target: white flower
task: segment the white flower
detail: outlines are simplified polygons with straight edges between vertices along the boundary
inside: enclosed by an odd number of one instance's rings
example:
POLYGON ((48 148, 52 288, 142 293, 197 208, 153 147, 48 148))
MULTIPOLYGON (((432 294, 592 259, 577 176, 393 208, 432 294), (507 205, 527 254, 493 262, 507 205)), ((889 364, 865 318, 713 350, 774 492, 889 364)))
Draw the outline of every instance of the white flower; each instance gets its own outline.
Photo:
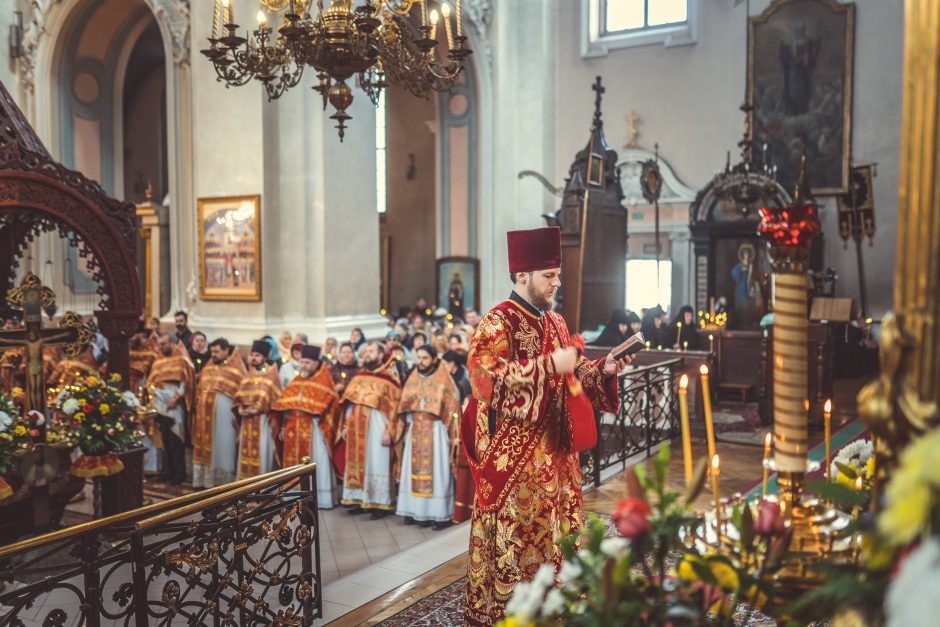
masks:
POLYGON ((540 589, 541 592, 553 585, 555 576, 554 567, 550 564, 542 564, 539 568, 533 580, 533 584, 540 589))
POLYGON ((544 617, 551 617, 562 612, 565 606, 565 597, 559 589, 553 588, 547 595, 541 608, 541 615, 544 617))
POLYGON ((870 440, 857 440, 848 444, 837 452, 830 469, 832 478, 837 477, 841 472, 835 462, 848 466, 853 467, 858 470, 863 469, 868 460, 874 453, 873 447, 870 440))
POLYGON ((577 562, 564 561, 560 570, 559 579, 564 586, 569 587, 575 587, 571 584, 575 584, 582 574, 582 568, 577 562))
POLYGON ((63 412, 68 415, 72 415, 80 409, 80 405, 76 398, 67 398, 61 406, 63 412))
POLYGON ((610 557, 617 558, 630 547, 630 543, 628 539, 619 536, 615 537, 605 538, 600 545, 600 552, 610 557))
POLYGON ((64 399, 70 397, 70 392, 68 389, 64 389, 56 396, 55 403, 58 406, 60 406, 64 399))
POLYGON ((139 401, 136 395, 129 391, 125 391, 122 393, 122 397, 125 403, 131 408, 135 408, 139 406, 139 401))
POLYGON ((931 627, 936 624, 936 594, 940 587, 940 541, 932 537, 920 545, 903 563, 896 578, 890 584, 885 600, 885 608, 887 616, 887 627, 931 627))
POLYGON ((0 411, 0 432, 4 432, 8 430, 11 425, 13 424, 13 420, 9 414, 3 411, 0 411))
POLYGON ((542 591, 537 588, 533 583, 525 582, 520 582, 515 586, 512 597, 506 605, 506 613, 515 617, 522 623, 526 623, 530 622, 537 612, 538 608, 542 601, 542 591))

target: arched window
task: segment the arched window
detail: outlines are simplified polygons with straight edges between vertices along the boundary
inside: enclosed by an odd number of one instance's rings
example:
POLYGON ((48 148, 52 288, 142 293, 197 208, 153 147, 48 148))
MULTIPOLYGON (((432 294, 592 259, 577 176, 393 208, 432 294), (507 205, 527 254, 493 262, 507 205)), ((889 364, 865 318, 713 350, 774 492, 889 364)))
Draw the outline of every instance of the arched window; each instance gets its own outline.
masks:
POLYGON ((604 56, 612 49, 643 45, 661 43, 668 47, 695 43, 698 0, 583 0, 582 57, 604 56))

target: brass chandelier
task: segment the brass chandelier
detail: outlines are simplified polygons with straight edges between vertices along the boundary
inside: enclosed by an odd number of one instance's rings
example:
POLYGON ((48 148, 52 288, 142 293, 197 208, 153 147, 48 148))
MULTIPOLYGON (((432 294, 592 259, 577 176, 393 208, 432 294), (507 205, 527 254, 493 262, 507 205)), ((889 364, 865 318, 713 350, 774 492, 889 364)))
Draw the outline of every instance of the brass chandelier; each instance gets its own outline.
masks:
POLYGON ((418 97, 427 97, 430 91, 449 91, 463 69, 465 60, 472 52, 466 45, 461 16, 461 0, 456 0, 454 11, 445 1, 440 4, 440 12, 429 7, 430 0, 364 0, 360 6, 353 7, 354 0, 332 0, 324 11, 324 0, 317 0, 315 15, 311 10, 312 0, 260 0, 256 30, 239 37, 232 0, 216 0, 209 48, 201 51, 213 64, 219 80, 230 86, 242 86, 253 78, 263 83, 269 100, 275 99, 300 82, 305 66, 313 67, 320 82, 313 88, 322 95, 324 108, 330 103, 341 142, 350 116, 346 111, 354 99, 347 81, 355 75, 362 89, 376 105, 381 91, 389 85, 399 85, 418 97), (438 42, 438 25, 442 20, 447 42, 446 59, 440 59, 436 49, 438 42), (268 24, 268 13, 282 15, 276 29, 268 24), (419 15, 410 16, 413 7, 419 15))

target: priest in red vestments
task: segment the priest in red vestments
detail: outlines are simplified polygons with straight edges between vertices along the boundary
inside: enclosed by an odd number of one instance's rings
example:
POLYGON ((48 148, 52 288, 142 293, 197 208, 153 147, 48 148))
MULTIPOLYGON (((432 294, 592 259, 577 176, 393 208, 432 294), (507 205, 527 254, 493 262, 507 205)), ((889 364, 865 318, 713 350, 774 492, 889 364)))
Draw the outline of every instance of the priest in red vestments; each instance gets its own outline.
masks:
POLYGON ((385 356, 383 345, 371 340, 365 348, 363 369, 351 379, 342 396, 344 418, 340 435, 345 441, 345 466, 344 487, 341 499, 342 505, 353 506, 350 513, 359 513, 371 509, 373 518, 379 518, 393 511, 396 492, 394 485, 395 478, 391 446, 390 423, 396 413, 401 393, 401 383, 395 359, 385 356))
POLYGON ((612 412, 617 408, 616 375, 632 358, 617 361, 612 355, 596 361, 586 360, 572 345, 564 319, 551 310, 553 297, 560 286, 561 245, 558 227, 508 232, 509 266, 515 287, 509 299, 495 306, 478 324, 467 359, 473 395, 461 420, 462 440, 475 481, 476 502, 472 513, 465 618, 469 625, 493 625, 501 619, 516 583, 531 580, 542 564, 552 564, 557 571, 561 563, 560 536, 583 526, 581 479, 576 445, 583 445, 584 424, 593 424, 593 409, 612 412))
POLYGON ((193 488, 209 488, 230 483, 236 479, 237 431, 233 421, 233 402, 239 387, 246 374, 246 368, 239 352, 224 338, 218 338, 209 345, 210 358, 199 375, 194 416, 190 432, 193 448, 193 488))
POLYGON ((316 474, 318 505, 320 509, 331 509, 335 503, 335 480, 330 453, 334 440, 334 431, 340 419, 339 396, 333 383, 329 367, 321 361, 321 350, 319 346, 303 345, 300 349, 299 371, 297 376, 288 384, 271 408, 285 415, 280 436, 283 441, 283 466, 287 467, 303 463, 305 456, 317 464, 316 474))
POLYGON ((249 355, 249 366, 248 371, 239 386, 234 399, 233 408, 240 419, 239 436, 239 452, 238 479, 247 478, 267 473, 274 469, 276 453, 275 437, 278 431, 277 416, 272 410, 272 405, 278 398, 281 392, 277 365, 270 362, 268 358, 272 349, 270 344, 263 340, 255 340, 252 345, 249 355))
MULTIPOLYGON (((185 446, 188 414, 192 411, 195 394, 195 372, 186 352, 173 335, 161 334, 158 340, 159 357, 153 362, 146 383, 151 394, 156 415, 154 420, 159 431, 164 453, 163 458, 162 479, 174 485, 182 483, 186 478, 186 469, 185 446)), ((145 458, 145 470, 155 471, 151 458, 145 458)))

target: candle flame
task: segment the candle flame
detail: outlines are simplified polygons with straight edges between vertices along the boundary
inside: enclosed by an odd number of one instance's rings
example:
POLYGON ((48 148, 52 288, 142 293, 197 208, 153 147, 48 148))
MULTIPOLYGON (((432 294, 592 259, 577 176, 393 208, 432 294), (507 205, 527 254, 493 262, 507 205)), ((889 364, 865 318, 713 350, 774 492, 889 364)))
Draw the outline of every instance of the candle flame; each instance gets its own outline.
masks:
POLYGON ((688 376, 684 373, 680 378, 679 383, 680 388, 683 390, 687 389, 688 383, 688 376))
POLYGON ((257 20, 259 24, 259 25, 264 26, 266 23, 267 19, 263 11, 259 10, 257 14, 257 20))
POLYGON ((831 413, 832 403, 831 399, 827 399, 824 405, 824 410, 827 414, 831 413))
POLYGON ((803 406, 804 404, 804 410, 809 412, 810 404, 808 399, 804 399, 803 406))
POLYGON ((771 432, 767 432, 764 439, 765 447, 769 448, 771 446, 772 440, 773 437, 771 432))
POLYGON ((450 17, 451 11, 449 4, 445 3, 443 3, 441 7, 441 11, 444 18, 446 19, 450 17))
POLYGON ((716 453, 712 458, 711 463, 713 470, 717 472, 719 469, 720 462, 719 459, 719 455, 716 453))
POLYGON ((861 490, 862 486, 862 478, 863 477, 859 476, 856 479, 855 484, 856 490, 861 490))
POLYGON ((708 368, 707 366, 703 364, 700 368, 700 373, 703 377, 708 375, 708 368))

